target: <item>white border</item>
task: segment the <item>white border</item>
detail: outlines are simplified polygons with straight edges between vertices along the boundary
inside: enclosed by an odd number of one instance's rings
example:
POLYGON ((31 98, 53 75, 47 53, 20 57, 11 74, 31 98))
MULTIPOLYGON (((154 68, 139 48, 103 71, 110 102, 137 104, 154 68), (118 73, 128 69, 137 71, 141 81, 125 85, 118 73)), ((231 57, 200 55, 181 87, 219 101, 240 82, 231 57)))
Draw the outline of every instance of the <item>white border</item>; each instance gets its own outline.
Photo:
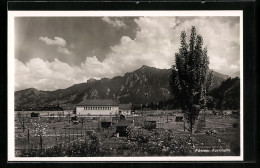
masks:
POLYGON ((98 161, 111 161, 115 162, 126 161, 145 161, 149 162, 158 161, 225 161, 243 161, 244 156, 243 127, 243 10, 213 11, 210 10, 206 11, 200 11, 195 11, 8 11, 8 161, 98 161), (69 17, 74 17, 87 16, 91 17, 112 16, 239 16, 240 18, 240 156, 191 156, 181 157, 177 156, 165 157, 65 157, 15 157, 15 146, 14 141, 15 137, 14 124, 14 61, 14 44, 15 40, 14 29, 14 17, 56 17, 58 16, 69 17))

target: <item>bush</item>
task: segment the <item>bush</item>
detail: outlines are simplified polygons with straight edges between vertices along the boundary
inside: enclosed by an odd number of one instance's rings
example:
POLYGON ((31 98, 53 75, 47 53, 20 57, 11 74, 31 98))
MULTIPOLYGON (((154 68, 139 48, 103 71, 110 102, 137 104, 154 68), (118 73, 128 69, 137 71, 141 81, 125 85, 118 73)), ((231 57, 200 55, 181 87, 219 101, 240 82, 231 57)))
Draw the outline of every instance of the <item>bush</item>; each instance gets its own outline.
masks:
POLYGON ((238 123, 233 123, 233 128, 238 128, 238 123))
POLYGON ((236 156, 240 155, 240 142, 238 141, 233 141, 233 144, 232 142, 230 146, 231 152, 233 152, 236 156))

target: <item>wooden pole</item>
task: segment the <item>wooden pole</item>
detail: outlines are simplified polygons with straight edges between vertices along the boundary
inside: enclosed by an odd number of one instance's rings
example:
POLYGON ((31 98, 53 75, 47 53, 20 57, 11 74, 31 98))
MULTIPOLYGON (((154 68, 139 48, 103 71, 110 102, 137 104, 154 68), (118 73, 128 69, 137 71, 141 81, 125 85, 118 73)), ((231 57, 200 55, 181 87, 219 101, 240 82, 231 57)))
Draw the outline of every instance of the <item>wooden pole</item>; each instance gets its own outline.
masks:
POLYGON ((85 144, 86 142, 86 127, 85 129, 85 144))
POLYGON ((57 144, 57 139, 56 128, 54 128, 55 132, 55 138, 57 144))
POLYGON ((69 143, 70 141, 70 130, 69 132, 69 143))
POLYGON ((191 118, 190 116, 190 131, 192 135, 192 114, 190 114, 191 118))
POLYGON ((29 129, 28 127, 28 132, 27 136, 28 142, 29 144, 29 129))
POLYGON ((183 119, 184 129, 184 133, 185 131, 185 121, 183 119))
POLYGON ((24 113, 23 116, 23 125, 22 123, 23 129, 23 133, 25 128, 24 123, 24 113))
POLYGON ((68 129, 65 129, 65 143, 66 141, 66 130, 68 129))
POLYGON ((74 127, 73 129, 73 141, 74 139, 74 127))
POLYGON ((42 136, 40 134, 40 149, 42 152, 42 136))

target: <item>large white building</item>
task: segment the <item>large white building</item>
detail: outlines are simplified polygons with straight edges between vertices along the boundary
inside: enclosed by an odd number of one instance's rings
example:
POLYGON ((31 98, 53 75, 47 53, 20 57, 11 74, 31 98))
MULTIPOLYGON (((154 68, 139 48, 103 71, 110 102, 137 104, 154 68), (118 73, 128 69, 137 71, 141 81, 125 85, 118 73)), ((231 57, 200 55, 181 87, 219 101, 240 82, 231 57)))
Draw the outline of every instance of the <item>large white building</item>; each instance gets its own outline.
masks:
POLYGON ((106 99, 88 99, 90 100, 86 100, 80 103, 76 106, 76 114, 79 115, 99 116, 101 115, 104 116, 108 116, 115 115, 119 113, 119 106, 118 102, 112 101, 114 100, 106 99))

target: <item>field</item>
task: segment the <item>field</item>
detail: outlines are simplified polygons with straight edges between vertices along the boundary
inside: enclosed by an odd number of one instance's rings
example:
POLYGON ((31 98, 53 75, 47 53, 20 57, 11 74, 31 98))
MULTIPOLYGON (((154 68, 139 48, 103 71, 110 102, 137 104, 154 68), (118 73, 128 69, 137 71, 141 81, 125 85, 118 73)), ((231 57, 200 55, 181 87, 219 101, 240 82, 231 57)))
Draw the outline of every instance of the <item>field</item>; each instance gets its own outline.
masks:
POLYGON ((31 117, 29 112, 16 112, 15 123, 15 150, 16 156, 179 156, 194 155, 219 156, 223 155, 228 156, 234 156, 239 155, 240 149, 240 133, 239 116, 235 115, 212 115, 209 110, 203 116, 205 119, 201 127, 201 119, 195 123, 193 135, 188 131, 189 125, 183 121, 177 122, 175 116, 181 116, 180 110, 164 111, 137 111, 135 115, 126 116, 125 120, 133 121, 133 126, 128 127, 128 136, 119 136, 116 132, 116 127, 120 118, 115 116, 110 118, 94 117, 83 117, 79 118, 77 123, 73 123, 68 116, 61 112, 39 112, 41 117, 31 117), (111 121, 111 126, 108 128, 102 128, 101 121, 111 121), (145 125, 150 121, 156 122, 156 128, 145 125))

